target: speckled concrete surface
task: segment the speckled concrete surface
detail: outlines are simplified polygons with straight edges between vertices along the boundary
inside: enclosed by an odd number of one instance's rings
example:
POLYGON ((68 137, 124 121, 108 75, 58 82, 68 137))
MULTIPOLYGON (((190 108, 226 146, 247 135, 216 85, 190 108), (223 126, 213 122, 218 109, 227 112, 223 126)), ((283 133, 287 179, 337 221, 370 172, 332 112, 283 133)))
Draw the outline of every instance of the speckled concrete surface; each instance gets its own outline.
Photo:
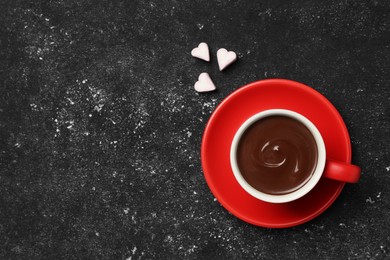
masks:
POLYGON ((389 22, 390 5, 388 1, 333 1, 324 3, 305 1, 87 1, 72 0, 25 1, 4 0, 0 5, 0 259, 317 259, 382 259, 390 257, 390 157, 390 123, 389 22), (274 77, 287 78, 302 82, 321 92, 339 109, 349 129, 353 147, 353 162, 363 167, 363 175, 360 184, 346 186, 339 198, 325 213, 308 223, 289 229, 272 230, 251 226, 229 214, 213 197, 203 177, 200 160, 200 144, 205 124, 215 107, 229 94, 243 85, 255 80, 274 77), (215 53, 221 47, 236 51, 240 59, 223 73, 218 71, 215 53), (200 72, 209 72, 219 91, 199 95, 192 88, 200 72), (209 43, 211 54, 211 64, 192 58, 189 53, 201 40, 209 43))

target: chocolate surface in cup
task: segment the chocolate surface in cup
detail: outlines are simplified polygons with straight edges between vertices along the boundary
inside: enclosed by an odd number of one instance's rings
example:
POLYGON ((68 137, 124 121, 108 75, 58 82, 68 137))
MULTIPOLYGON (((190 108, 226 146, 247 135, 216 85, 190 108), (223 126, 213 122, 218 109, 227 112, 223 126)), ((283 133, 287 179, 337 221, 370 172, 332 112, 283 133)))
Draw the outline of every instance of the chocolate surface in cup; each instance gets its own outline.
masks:
POLYGON ((269 116, 258 120, 248 127, 241 137, 237 149, 237 163, 242 176, 252 187, 264 193, 275 195, 287 194, 295 191, 304 185, 312 176, 315 170, 317 164, 318 154, 316 141, 312 134, 306 126, 300 122, 287 116, 269 116))

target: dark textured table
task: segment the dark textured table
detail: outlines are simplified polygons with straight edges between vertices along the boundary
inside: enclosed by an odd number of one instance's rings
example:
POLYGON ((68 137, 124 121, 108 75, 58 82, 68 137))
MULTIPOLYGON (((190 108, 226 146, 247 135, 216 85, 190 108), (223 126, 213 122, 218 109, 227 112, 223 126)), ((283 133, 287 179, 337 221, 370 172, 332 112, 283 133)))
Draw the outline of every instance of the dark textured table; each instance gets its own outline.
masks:
POLYGON ((0 259, 309 259, 382 259, 390 257, 390 117, 389 24, 390 3, 386 1, 334 1, 325 3, 305 1, 174 1, 64 1, 56 0, 44 1, 2 0, 0 7, 0 259), (303 225, 287 229, 267 229, 250 225, 229 214, 213 197, 204 179, 200 159, 200 144, 206 122, 217 105, 228 95, 246 83, 265 78, 288 78, 305 83, 325 95, 341 113, 349 129, 353 150, 353 162, 362 167, 363 173, 360 183, 346 186, 336 202, 319 217, 303 225), (237 52, 240 60, 222 73, 218 71, 215 53, 221 46, 237 52), (200 95, 192 88, 200 72, 209 72, 219 90, 200 95), (208 63, 192 58, 190 52, 200 41, 206 41, 210 47, 212 61, 208 63))

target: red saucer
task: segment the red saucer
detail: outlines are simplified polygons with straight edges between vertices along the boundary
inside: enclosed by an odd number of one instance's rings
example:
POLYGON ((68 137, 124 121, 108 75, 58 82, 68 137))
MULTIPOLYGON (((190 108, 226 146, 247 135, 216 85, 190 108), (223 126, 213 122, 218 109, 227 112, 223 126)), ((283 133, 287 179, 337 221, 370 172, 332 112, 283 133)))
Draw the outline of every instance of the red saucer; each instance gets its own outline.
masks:
POLYGON ((223 206, 235 216, 249 223, 263 227, 276 228, 292 227, 306 222, 314 218, 326 210, 336 199, 344 187, 344 183, 322 178, 313 190, 303 197, 295 201, 281 204, 273 204, 261 201, 253 197, 243 190, 236 180, 231 169, 229 156, 230 146, 235 133, 243 122, 251 116, 264 110, 277 108, 293 110, 301 114, 313 122, 321 133, 326 146, 327 158, 350 163, 351 159, 351 146, 348 131, 339 113, 329 101, 317 91, 303 84, 293 81, 281 79, 269 79, 255 82, 247 85, 232 93, 219 105, 211 116, 206 126, 202 142, 201 155, 202 165, 207 183, 213 194, 223 206))

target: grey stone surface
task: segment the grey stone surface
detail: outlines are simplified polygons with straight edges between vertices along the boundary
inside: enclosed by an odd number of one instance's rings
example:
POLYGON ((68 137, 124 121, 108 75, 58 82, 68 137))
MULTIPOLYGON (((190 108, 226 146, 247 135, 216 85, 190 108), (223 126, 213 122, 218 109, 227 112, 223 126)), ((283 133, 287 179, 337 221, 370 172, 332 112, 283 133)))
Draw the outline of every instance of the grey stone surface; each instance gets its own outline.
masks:
POLYGON ((0 7, 0 259, 382 259, 390 257, 390 158, 389 13, 389 1, 212 1, 104 1, 54 0, 42 1, 2 0, 0 7), (200 159, 200 144, 205 124, 214 109, 226 96, 246 83, 261 79, 274 77, 291 79, 305 83, 322 93, 338 108, 349 129, 353 147, 353 162, 363 168, 360 184, 347 185, 335 203, 319 217, 303 225, 288 229, 273 230, 252 226, 232 216, 214 199, 203 177, 200 159), (222 73, 218 71, 215 53, 222 46, 239 54, 239 61, 222 73), (200 72, 209 72, 219 91, 199 95, 192 88, 200 72), (192 58, 189 52, 203 40, 210 45, 211 64, 192 58))

